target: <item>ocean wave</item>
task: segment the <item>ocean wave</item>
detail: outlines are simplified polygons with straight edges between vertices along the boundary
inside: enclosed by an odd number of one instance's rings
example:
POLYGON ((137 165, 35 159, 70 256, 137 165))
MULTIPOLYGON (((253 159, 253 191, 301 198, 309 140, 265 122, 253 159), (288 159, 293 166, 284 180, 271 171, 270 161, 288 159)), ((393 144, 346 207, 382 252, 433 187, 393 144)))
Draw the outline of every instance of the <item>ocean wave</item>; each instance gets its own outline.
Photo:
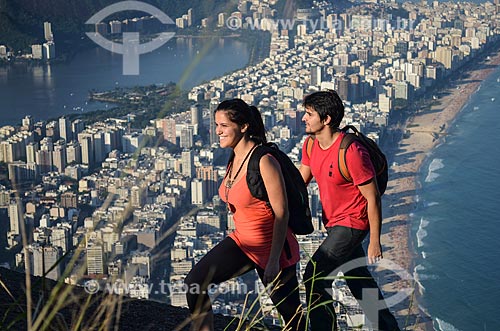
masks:
POLYGON ((454 326, 453 325, 438 318, 436 318, 435 321, 437 325, 437 330, 440 331, 461 331, 458 329, 454 326))
POLYGON ((426 307, 425 307, 420 304, 418 304, 419 310, 423 311, 426 315, 430 316, 430 315, 426 307))
POLYGON ((429 221, 424 219, 422 216, 421 221, 419 227, 416 234, 417 240, 417 247, 423 247, 424 245, 423 240, 427 235, 428 234, 425 228, 429 223, 429 221))
POLYGON ((425 288, 420 281, 421 279, 421 275, 419 272, 419 270, 425 270, 425 269, 422 265, 418 265, 414 268, 413 277, 418 286, 418 290, 421 296, 422 295, 425 293, 425 288))
POLYGON ((424 251, 422 251, 421 254, 423 259, 426 259, 427 257, 427 253, 424 251))
POLYGON ((419 247, 423 247, 424 245, 423 240, 427 235, 428 234, 426 230, 424 229, 419 228, 419 230, 417 232, 417 246, 419 247))
POLYGON ((425 270, 425 266, 421 265, 423 264, 419 264, 414 267, 414 272, 421 272, 425 270))
POLYGON ((428 169, 428 173, 425 179, 425 182, 430 182, 434 181, 438 176, 439 178, 439 174, 436 173, 437 170, 444 168, 443 160, 438 158, 433 160, 432 160, 430 164, 428 169))
POLYGON ((427 207, 431 207, 437 205, 439 205, 439 202, 428 202, 430 203, 425 203, 424 206, 427 207))
POLYGON ((429 166, 429 171, 433 171, 438 170, 444 167, 443 159, 442 159, 437 158, 432 160, 429 166))

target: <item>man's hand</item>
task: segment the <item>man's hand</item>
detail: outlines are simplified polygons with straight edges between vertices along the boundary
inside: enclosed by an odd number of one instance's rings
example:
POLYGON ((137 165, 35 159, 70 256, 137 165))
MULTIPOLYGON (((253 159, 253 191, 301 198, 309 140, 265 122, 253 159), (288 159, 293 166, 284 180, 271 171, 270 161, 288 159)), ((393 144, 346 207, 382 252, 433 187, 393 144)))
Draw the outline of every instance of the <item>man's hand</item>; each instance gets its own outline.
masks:
POLYGON ((379 261, 383 258, 382 252, 382 248, 380 242, 370 242, 368 248, 368 260, 369 264, 373 264, 379 261))

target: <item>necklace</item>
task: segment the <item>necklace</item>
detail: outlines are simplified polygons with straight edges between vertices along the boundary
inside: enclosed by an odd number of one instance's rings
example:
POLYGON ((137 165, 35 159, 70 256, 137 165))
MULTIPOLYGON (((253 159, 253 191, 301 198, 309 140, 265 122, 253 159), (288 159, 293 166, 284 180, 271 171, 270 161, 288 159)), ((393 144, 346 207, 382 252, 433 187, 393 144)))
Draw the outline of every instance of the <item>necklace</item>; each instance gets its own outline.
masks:
POLYGON ((225 186, 228 190, 231 189, 232 185, 233 185, 235 180, 238 176, 243 166, 249 157, 252 152, 256 147, 258 145, 254 145, 249 151, 240 165, 234 177, 231 180, 232 175, 233 165, 233 163, 231 163, 228 174, 228 178, 226 180, 225 186))

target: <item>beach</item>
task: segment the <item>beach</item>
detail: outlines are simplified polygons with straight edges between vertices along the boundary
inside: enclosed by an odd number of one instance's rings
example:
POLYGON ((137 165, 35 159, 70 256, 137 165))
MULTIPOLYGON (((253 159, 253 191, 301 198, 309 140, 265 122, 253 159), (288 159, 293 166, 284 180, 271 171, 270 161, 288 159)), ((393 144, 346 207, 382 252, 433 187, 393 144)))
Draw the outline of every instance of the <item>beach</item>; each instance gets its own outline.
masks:
MULTIPOLYGON (((390 161, 390 168, 388 188, 383 198, 384 218, 384 224, 381 238, 384 250, 384 257, 395 263, 413 275, 413 261, 415 254, 411 237, 411 214, 415 209, 418 202, 417 197, 419 186, 417 178, 421 165, 434 147, 443 142, 446 138, 447 132, 456 116, 467 103, 470 97, 479 87, 482 81, 497 68, 500 63, 500 50, 486 56, 471 67, 457 80, 451 80, 451 86, 445 90, 437 92, 435 96, 427 96, 433 99, 429 106, 422 107, 413 113, 399 125, 399 134, 394 134, 385 142, 384 147, 390 161)), ((414 294, 408 299, 394 308, 400 316, 400 321, 406 320, 407 329, 416 330, 432 330, 432 321, 419 306, 419 293, 418 284, 412 278, 389 283, 383 287, 387 293, 394 293, 404 288, 414 288, 414 294)))

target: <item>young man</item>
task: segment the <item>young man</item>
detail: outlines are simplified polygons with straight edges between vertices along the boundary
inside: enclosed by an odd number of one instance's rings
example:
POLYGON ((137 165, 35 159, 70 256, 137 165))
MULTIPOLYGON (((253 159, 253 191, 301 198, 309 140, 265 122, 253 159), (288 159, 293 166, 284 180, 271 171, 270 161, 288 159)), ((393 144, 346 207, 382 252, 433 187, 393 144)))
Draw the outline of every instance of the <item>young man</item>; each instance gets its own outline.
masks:
POLYGON ((338 159, 340 143, 344 134, 339 128, 344 115, 344 105, 336 92, 331 90, 317 92, 306 96, 303 103, 306 112, 302 119, 305 123, 307 133, 315 137, 310 156, 307 152, 307 139, 303 147, 300 172, 307 185, 314 177, 318 183, 323 211, 323 222, 329 234, 309 261, 304 274, 311 327, 313 331, 337 330, 336 316, 331 303, 332 297, 332 279, 325 279, 335 270, 351 261, 351 266, 347 266, 343 271, 349 288, 361 305, 365 313, 375 329, 387 331, 399 330, 397 322, 385 305, 381 293, 367 268, 363 258, 367 258, 361 243, 369 232, 368 263, 375 263, 383 257, 380 241, 381 219, 381 202, 373 167, 366 149, 356 141, 350 145, 346 152, 346 164, 353 181, 348 183, 339 172, 338 159))

